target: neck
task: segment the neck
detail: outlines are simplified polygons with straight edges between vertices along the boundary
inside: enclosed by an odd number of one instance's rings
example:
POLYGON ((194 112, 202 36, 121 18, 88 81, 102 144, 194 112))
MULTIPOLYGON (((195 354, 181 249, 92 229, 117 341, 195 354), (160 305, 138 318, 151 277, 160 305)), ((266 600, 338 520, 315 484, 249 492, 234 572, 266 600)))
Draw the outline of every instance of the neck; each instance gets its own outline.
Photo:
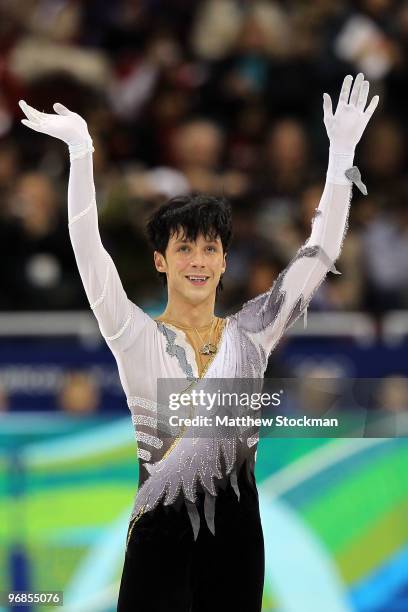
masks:
POLYGON ((202 327, 212 324, 214 317, 215 296, 210 299, 198 304, 193 305, 189 302, 183 301, 182 302, 169 299, 167 306, 160 318, 165 318, 178 324, 190 327, 202 327))

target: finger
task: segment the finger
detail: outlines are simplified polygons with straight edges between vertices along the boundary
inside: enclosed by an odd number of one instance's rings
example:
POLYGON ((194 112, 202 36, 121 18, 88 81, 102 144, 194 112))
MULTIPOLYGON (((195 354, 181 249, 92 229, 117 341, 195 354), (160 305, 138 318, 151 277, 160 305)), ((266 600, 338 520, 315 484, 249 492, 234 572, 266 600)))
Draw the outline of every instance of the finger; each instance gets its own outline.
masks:
POLYGON ((374 96, 369 105, 363 114, 367 117, 367 121, 370 119, 374 112, 378 104, 379 100, 379 96, 377 95, 375 96, 374 96))
POLYGON ((347 75, 344 79, 342 86, 341 92, 340 93, 338 105, 343 104, 347 104, 348 102, 351 86, 353 79, 352 75, 347 75))
POLYGON ((325 122, 333 117, 332 102, 330 95, 324 92, 323 97, 323 102, 324 120, 325 122))
POLYGON ((40 112, 35 109, 26 103, 25 101, 21 100, 19 103, 20 107, 23 111, 27 117, 29 119, 33 121, 37 121, 42 119, 43 113, 40 112))
POLYGON ((67 115, 71 114, 71 111, 66 107, 60 103, 55 103, 53 106, 54 109, 57 114, 66 116, 67 115))
POLYGON ((27 118, 28 119, 34 122, 37 122, 38 124, 39 119, 31 113, 31 111, 25 108, 24 107, 23 111, 25 115, 27 118))
POLYGON ((23 100, 20 100, 18 103, 21 109, 26 116, 27 117, 29 117, 30 113, 30 112, 27 107, 28 107, 27 103, 23 100))
POLYGON ((364 77, 363 73, 358 73, 358 74, 354 82, 350 97, 350 105, 356 106, 358 102, 361 87, 364 81, 364 77))
POLYGON ((364 111, 365 106, 367 102, 369 90, 369 82, 365 80, 364 80, 361 86, 357 103, 357 108, 362 111, 364 111))
POLYGON ((22 109, 26 114, 29 113, 34 117, 39 117, 43 114, 42 113, 22 100, 20 104, 20 106, 22 109))
POLYGON ((22 119, 21 122, 21 123, 30 128, 38 132, 39 131, 41 131, 37 123, 34 123, 26 119, 22 119))

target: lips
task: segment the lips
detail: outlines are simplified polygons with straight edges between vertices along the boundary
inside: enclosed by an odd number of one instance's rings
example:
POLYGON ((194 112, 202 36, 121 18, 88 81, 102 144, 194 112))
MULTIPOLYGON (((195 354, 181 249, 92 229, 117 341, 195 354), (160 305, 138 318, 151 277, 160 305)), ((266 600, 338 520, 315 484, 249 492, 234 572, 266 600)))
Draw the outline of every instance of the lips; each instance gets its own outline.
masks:
POLYGON ((190 281, 190 283, 196 286, 201 286, 205 284, 209 277, 205 275, 189 275, 185 277, 190 281))

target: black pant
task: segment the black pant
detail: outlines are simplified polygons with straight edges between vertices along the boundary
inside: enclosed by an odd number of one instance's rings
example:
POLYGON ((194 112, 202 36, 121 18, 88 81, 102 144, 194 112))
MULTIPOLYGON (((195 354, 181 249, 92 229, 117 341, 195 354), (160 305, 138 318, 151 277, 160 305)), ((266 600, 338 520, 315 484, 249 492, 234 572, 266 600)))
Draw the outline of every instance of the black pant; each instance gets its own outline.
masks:
POLYGON ((201 526, 196 542, 184 503, 180 510, 160 504, 153 510, 143 515, 129 528, 130 534, 121 581, 117 612, 241 612, 261 612, 264 575, 264 544, 258 504, 258 496, 254 482, 249 482, 243 468, 238 479, 241 493, 239 502, 230 484, 218 493, 215 510, 215 537, 208 529, 203 512, 204 495, 199 495, 198 507, 201 519, 201 526))

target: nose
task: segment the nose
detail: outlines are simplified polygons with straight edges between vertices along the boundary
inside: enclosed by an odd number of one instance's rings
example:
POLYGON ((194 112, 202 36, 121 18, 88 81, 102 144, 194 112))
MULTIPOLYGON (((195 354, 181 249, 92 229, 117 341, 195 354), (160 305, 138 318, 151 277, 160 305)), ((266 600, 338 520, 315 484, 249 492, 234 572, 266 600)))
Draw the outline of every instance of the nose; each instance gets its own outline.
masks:
POLYGON ((197 268, 201 268, 205 267, 205 264, 203 254, 201 250, 202 249, 196 248, 193 253, 192 256, 191 262, 192 267, 197 268))

